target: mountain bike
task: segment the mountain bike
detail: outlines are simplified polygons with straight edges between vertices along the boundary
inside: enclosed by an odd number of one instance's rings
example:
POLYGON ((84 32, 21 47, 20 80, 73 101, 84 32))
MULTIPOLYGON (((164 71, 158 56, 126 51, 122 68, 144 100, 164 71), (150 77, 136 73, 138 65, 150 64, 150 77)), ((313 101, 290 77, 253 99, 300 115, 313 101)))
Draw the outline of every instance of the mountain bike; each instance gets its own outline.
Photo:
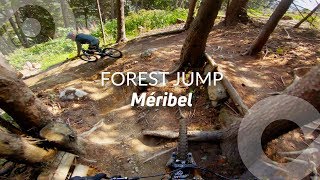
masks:
POLYGON ((177 152, 173 152, 166 165, 166 173, 148 176, 132 177, 125 177, 119 176, 107 177, 107 175, 102 173, 95 175, 97 176, 85 177, 75 177, 70 180, 100 180, 104 179, 117 180, 137 180, 153 178, 159 177, 162 180, 204 180, 201 176, 201 171, 208 172, 213 174, 220 179, 225 179, 230 180, 230 179, 207 169, 198 167, 193 157, 191 152, 188 152, 188 142, 187 135, 186 118, 182 117, 179 121, 179 139, 178 143, 177 152))
POLYGON ((85 61, 91 62, 95 62, 100 58, 98 57, 99 55, 101 59, 102 58, 106 57, 106 56, 117 59, 122 57, 122 53, 121 51, 114 48, 103 48, 105 49, 91 50, 82 50, 83 54, 81 56, 80 54, 80 59, 84 60, 85 61))

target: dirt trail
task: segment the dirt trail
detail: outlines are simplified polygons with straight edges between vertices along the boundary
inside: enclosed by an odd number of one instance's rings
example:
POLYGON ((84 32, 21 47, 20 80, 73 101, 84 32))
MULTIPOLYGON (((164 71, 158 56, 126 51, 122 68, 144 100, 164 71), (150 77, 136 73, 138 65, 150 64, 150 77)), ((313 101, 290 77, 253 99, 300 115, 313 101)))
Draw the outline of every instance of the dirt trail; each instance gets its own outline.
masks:
MULTIPOLYGON (((171 130, 178 130, 178 113, 177 108, 132 108, 127 106, 130 102, 130 96, 134 90, 133 88, 115 87, 109 84, 105 87, 101 87, 100 72, 131 71, 135 72, 156 70, 171 71, 178 63, 183 42, 186 36, 186 32, 177 35, 143 38, 118 48, 124 53, 124 57, 116 61, 109 58, 93 63, 87 63, 80 60, 70 61, 37 76, 24 80, 32 89, 48 106, 55 115, 72 126, 80 134, 95 127, 95 130, 85 136, 88 144, 87 148, 88 154, 85 158, 97 161, 95 163, 81 162, 97 168, 101 172, 105 172, 112 175, 122 174, 127 176, 142 175, 151 175, 164 172, 164 166, 171 153, 165 154, 148 162, 144 163, 146 159, 157 153, 176 146, 176 141, 166 141, 162 139, 142 137, 141 131, 145 129, 152 130, 158 129, 171 130), (77 101, 59 101, 59 91, 71 86, 89 92, 89 98, 77 101), (148 58, 141 58, 141 53, 151 48, 155 48, 153 55, 148 58)), ((317 33, 313 36, 308 36, 307 33, 315 34, 313 31, 290 31, 293 37, 291 40, 286 38, 286 32, 281 29, 277 30, 267 45, 268 53, 259 57, 253 57, 241 56, 241 52, 247 48, 258 33, 258 27, 252 26, 247 27, 240 25, 233 29, 227 29, 222 27, 216 28, 212 31, 208 40, 207 52, 212 55, 225 73, 227 77, 239 91, 246 104, 251 106, 257 101, 267 96, 269 92, 282 91, 292 80, 292 69, 296 67, 313 65, 319 63, 319 43, 315 43, 315 38, 319 38, 317 33), (282 53, 276 53, 279 48, 283 49, 282 53)), ((195 94, 193 116, 188 123, 189 130, 209 130, 220 129, 223 123, 217 119, 218 110, 212 108, 205 90, 197 90, 195 94)), ((218 145, 202 143, 190 143, 190 149, 194 154, 196 160, 200 166, 209 167, 215 171, 228 176, 236 173, 229 169, 221 155, 218 145)), ((179 93, 184 93, 190 90, 186 89, 179 93)), ((169 88, 169 91, 177 91, 169 88)))

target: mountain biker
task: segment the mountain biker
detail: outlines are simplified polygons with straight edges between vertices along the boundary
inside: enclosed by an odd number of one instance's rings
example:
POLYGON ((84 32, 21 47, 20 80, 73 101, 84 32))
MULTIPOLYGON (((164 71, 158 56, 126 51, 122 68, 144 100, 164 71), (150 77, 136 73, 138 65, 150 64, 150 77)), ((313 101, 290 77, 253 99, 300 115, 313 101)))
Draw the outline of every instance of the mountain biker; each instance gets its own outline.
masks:
POLYGON ((89 48, 88 49, 92 51, 96 51, 99 50, 99 40, 93 36, 91 35, 80 33, 81 34, 76 34, 73 32, 69 32, 67 36, 67 39, 70 39, 76 42, 77 44, 77 54, 79 57, 82 49, 82 45, 85 44, 89 44, 89 48))

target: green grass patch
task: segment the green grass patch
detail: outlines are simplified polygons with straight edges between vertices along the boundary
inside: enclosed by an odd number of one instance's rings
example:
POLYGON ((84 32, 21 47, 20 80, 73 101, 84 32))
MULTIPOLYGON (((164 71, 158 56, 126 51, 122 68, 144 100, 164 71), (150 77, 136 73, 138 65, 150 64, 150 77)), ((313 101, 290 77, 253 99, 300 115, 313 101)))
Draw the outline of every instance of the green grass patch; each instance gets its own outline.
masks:
MULTIPOLYGON (((319 28, 320 26, 320 18, 314 14, 312 15, 314 16, 309 17, 304 23, 310 24, 307 22, 312 22, 313 25, 317 28, 319 28)), ((286 15, 291 17, 295 20, 299 21, 301 20, 309 14, 307 13, 302 13, 302 16, 301 14, 297 12, 296 13, 288 12, 290 13, 286 13, 286 15)))
POLYGON ((250 17, 257 18, 268 18, 270 17, 272 13, 271 10, 263 9, 248 9, 247 12, 250 17))
POLYGON ((41 69, 44 70, 53 65, 63 61, 76 55, 76 44, 71 41, 64 38, 59 38, 47 42, 45 43, 36 45, 30 48, 22 48, 17 50, 13 53, 8 56, 9 62, 10 64, 16 68, 16 69, 21 70, 27 61, 34 63, 39 63, 42 65, 41 69))

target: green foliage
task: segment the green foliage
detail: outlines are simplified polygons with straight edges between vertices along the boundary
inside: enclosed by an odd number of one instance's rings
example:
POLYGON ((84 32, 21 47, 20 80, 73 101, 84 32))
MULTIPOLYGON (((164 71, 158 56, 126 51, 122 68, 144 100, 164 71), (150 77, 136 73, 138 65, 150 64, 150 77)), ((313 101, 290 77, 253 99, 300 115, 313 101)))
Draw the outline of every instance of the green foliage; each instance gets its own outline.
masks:
MULTIPOLYGON (((299 21, 303 19, 304 16, 305 18, 307 16, 309 12, 306 12, 302 13, 303 17, 298 12, 293 13, 291 12, 287 12, 286 15, 291 17, 295 20, 299 21)), ((312 23, 317 29, 320 25, 320 18, 317 16, 314 15, 310 17, 303 23, 308 24, 310 23, 308 22, 312 22, 312 23)))
POLYGON ((283 55, 284 54, 284 50, 280 47, 278 49, 277 47, 276 53, 279 55, 283 55))
MULTIPOLYGON (((66 40, 65 35, 72 29, 58 28, 57 34, 59 38, 49 41, 45 43, 39 44, 27 49, 22 48, 15 51, 8 56, 9 62, 13 66, 18 69, 22 69, 27 61, 38 63, 42 64, 42 69, 44 70, 53 65, 63 61, 76 55, 76 44, 70 40, 66 40)), ((176 23, 177 19, 187 19, 187 10, 183 9, 177 9, 172 11, 160 10, 153 10, 151 11, 141 10, 136 13, 130 13, 126 18, 126 32, 129 39, 133 38, 139 35, 139 28, 142 27, 146 30, 150 30, 158 28, 162 28, 176 23)), ((116 38, 117 30, 117 24, 116 20, 112 20, 105 23, 105 31, 107 35, 107 43, 114 43, 116 38)), ((99 38, 102 38, 102 34, 100 29, 98 28, 91 34, 99 38)))
POLYGON ((250 17, 259 18, 269 18, 271 16, 272 12, 272 10, 269 10, 257 8, 258 9, 248 9, 247 12, 250 17))
MULTIPOLYGON (((172 25, 176 23, 177 19, 181 19, 186 20, 187 16, 187 10, 183 9, 177 9, 172 11, 160 10, 155 10, 149 11, 145 10, 141 10, 136 13, 130 12, 129 14, 126 18, 126 34, 129 39, 135 37, 139 35, 139 28, 143 28, 148 31, 149 30, 166 27, 170 25, 172 25)), ((114 20, 106 22, 105 27, 105 31, 107 35, 108 42, 114 42, 116 38, 117 34, 117 20, 114 20)), ((94 36, 102 38, 102 34, 100 29, 97 29, 96 31, 92 33, 94 36)))
POLYGON ((23 66, 27 61, 34 62, 42 64, 42 69, 46 69, 50 66, 55 64, 61 62, 67 58, 70 58, 76 54, 75 50, 76 46, 73 42, 64 38, 59 38, 47 42, 42 44, 39 44, 27 49, 19 49, 17 50, 13 53, 8 56, 9 62, 13 66, 18 69, 22 69, 23 66))

